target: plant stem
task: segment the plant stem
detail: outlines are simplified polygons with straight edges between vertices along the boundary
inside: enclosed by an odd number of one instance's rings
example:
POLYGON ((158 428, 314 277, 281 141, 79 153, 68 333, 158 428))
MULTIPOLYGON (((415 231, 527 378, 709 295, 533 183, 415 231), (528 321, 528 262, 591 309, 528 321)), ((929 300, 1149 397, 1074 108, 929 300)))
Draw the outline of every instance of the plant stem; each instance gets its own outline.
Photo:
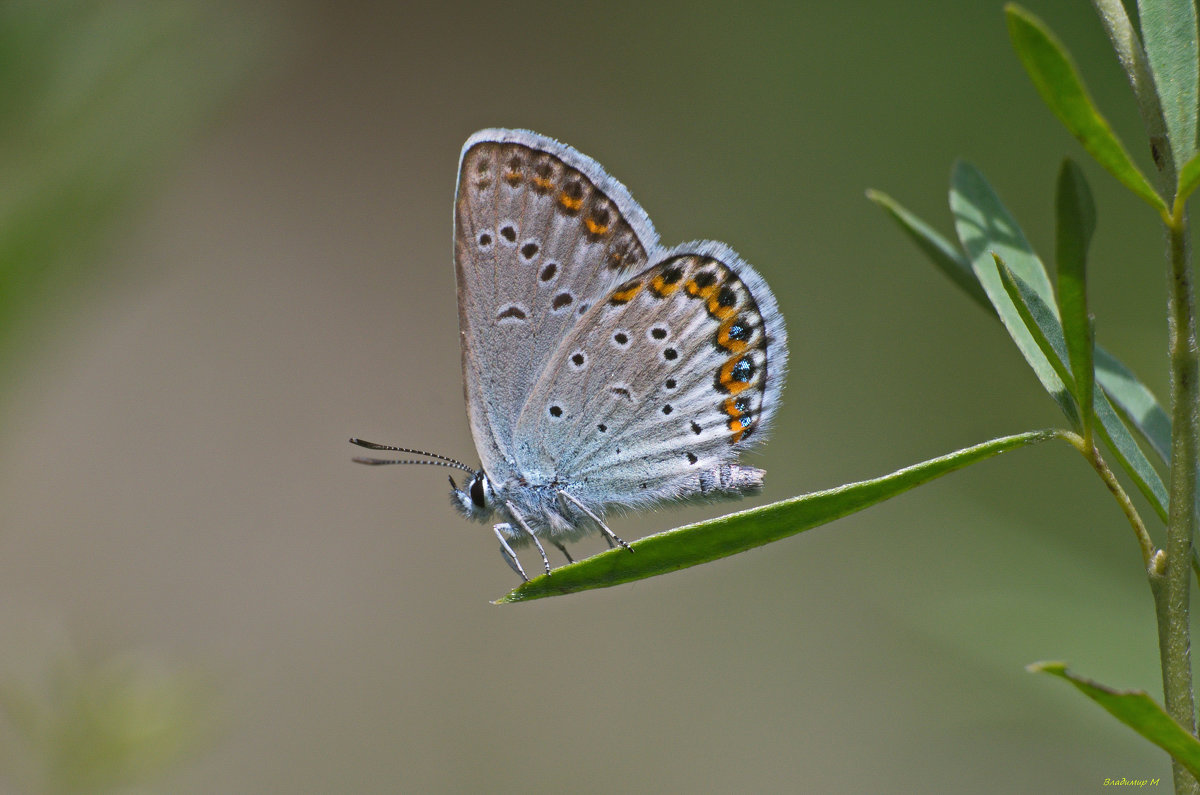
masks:
POLYGON ((1083 437, 1071 431, 1060 431, 1058 435, 1078 450, 1098 474, 1112 494, 1134 530, 1136 540, 1142 553, 1144 564, 1149 570, 1156 550, 1148 532, 1133 503, 1091 439, 1083 437))
MULTIPOLYGON (((1156 604, 1166 712, 1193 734, 1197 733, 1190 661, 1190 630, 1189 615, 1191 546, 1196 522, 1196 474, 1200 451, 1197 413, 1200 409, 1200 357, 1197 346, 1194 295, 1189 259, 1186 216, 1181 210, 1167 219, 1169 271, 1170 275, 1168 307, 1172 431, 1167 540, 1164 559, 1151 566, 1150 581, 1156 604)), ((1200 793, 1200 786, 1183 766, 1172 761, 1176 793, 1200 793)))

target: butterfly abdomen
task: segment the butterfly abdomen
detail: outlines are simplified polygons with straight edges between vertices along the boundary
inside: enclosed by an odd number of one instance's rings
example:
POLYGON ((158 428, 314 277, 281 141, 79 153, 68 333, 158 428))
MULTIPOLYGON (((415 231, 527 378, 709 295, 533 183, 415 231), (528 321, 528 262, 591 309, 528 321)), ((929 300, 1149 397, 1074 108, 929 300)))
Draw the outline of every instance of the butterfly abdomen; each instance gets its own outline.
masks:
POLYGON ((756 494, 762 490, 765 472, 761 469, 733 464, 723 464, 715 469, 699 473, 699 490, 702 495, 714 497, 741 496, 756 494))

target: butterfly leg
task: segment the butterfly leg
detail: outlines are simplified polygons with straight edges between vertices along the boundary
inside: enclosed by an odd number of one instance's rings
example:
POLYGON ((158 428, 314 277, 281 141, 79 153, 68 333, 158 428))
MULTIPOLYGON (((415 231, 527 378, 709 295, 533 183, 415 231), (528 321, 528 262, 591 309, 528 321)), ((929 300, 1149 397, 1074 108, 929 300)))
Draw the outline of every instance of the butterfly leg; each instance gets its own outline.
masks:
POLYGON ((506 563, 527 582, 530 580, 523 570, 517 557, 505 538, 502 528, 511 530, 511 525, 504 523, 494 525, 494 532, 500 542, 500 551, 506 563))
POLYGON ((575 562, 570 554, 563 544, 552 540, 551 542, 557 547, 567 560, 569 564, 575 562))
POLYGON ((525 533, 532 539, 542 558, 547 576, 551 573, 551 568, 545 551, 540 541, 523 517, 515 508, 511 501, 506 501, 505 506, 509 513, 525 533))
POLYGON ((634 551, 627 543, 617 536, 597 515, 577 499, 565 491, 559 490, 557 494, 575 505, 594 521, 598 524, 611 549, 614 543, 631 552, 634 551))

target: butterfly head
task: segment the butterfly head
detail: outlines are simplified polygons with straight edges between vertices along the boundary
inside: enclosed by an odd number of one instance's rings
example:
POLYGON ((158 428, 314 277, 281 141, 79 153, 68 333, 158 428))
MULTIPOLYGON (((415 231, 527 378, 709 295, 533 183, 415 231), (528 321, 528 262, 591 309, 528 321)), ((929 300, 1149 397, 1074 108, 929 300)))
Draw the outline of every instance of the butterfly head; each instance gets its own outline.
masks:
POLYGON ((483 470, 472 472, 470 479, 464 482, 463 487, 459 488, 451 476, 450 481, 452 487, 451 496, 452 503, 465 517, 478 521, 485 521, 495 512, 496 496, 489 479, 483 470))

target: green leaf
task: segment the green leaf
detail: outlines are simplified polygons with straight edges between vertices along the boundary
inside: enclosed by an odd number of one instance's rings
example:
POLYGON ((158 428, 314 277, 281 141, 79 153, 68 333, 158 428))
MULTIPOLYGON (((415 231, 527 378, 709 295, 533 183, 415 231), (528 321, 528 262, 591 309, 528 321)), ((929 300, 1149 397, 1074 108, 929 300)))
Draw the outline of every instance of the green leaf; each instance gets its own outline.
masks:
POLYGON ((1064 47, 1038 18, 1016 4, 1008 4, 1005 9, 1010 37, 1017 53, 1039 93, 1050 108, 1071 133, 1100 164, 1127 187, 1162 213, 1168 212, 1165 203, 1138 169, 1106 120, 1097 109, 1064 47))
MULTIPOLYGON (((1095 346, 1096 381, 1124 416, 1147 440, 1164 463, 1168 460, 1170 440, 1170 420, 1152 392, 1140 382, 1132 372, 1101 346, 1095 346)), ((972 281, 978 286, 979 282, 959 249, 910 212, 886 195, 872 190, 868 196, 881 205, 913 240, 925 239, 919 245, 933 260, 935 265, 949 274, 970 272, 972 281)), ((997 313, 981 287, 976 290, 965 289, 968 294, 995 318, 997 313)), ((961 280, 952 276, 957 285, 961 280)))
POLYGON ((953 169, 950 202, 958 235, 976 276, 1008 332, 1046 390, 1059 405, 1064 414, 1074 419, 1074 406, 1065 386, 1029 331, 1003 285, 993 255, 998 255, 1047 307, 1054 307, 1053 291, 1044 267, 1019 227, 981 174, 967 162, 959 161, 953 169))
POLYGON ((1165 523, 1167 519, 1168 497, 1161 477, 1140 448, 1103 391, 1097 391, 1094 407, 1097 423, 1095 430, 1113 452, 1118 462, 1134 481, 1138 488, 1151 504, 1160 519, 1165 523))
POLYGON ((1134 91, 1145 130, 1156 164, 1161 163, 1169 149, 1167 130, 1153 75, 1141 42, 1128 16, 1122 0, 1093 0, 1113 47, 1134 91))
MULTIPOLYGON (((1053 307, 1046 304, 1041 298, 1026 282, 1016 275, 998 255, 993 254, 1002 283, 1023 323, 1047 361, 1064 384, 1073 389, 1073 377, 1065 362, 1068 358, 1065 340, 1053 307)), ((1069 418, 1078 425, 1078 417, 1073 411, 1069 418)))
POLYGON ((1200 155, 1196 155, 1184 165, 1180 172, 1176 203, 1180 205, 1192 194, 1200 183, 1200 155))
POLYGON ((1196 152, 1198 93, 1200 89, 1200 48, 1198 42, 1196 7, 1194 0, 1138 0, 1139 18, 1146 53, 1162 108, 1173 160, 1172 172, 1191 160, 1196 152))
POLYGON ((991 312, 995 311, 973 271, 958 247, 943 237, 887 194, 872 189, 867 191, 866 196, 885 211, 940 270, 982 307, 991 312))
MULTIPOLYGON (((1059 376, 1067 356, 1060 322, 1055 314, 1053 294, 1044 268, 1016 223, 982 176, 964 161, 956 166, 952 180, 951 201, 960 238, 976 273, 1002 321, 1043 384, 1069 419, 1077 421, 1075 406, 1063 384, 1071 382, 1059 376), (994 256, 999 256, 1032 297, 1036 295, 1038 306, 1026 308, 1036 311, 1037 326, 1061 358, 1056 364, 1048 358, 1002 281, 994 256)), ((1166 516, 1166 492, 1160 477, 1102 392, 1096 392, 1093 406, 1098 422, 1096 430, 1114 452, 1119 462, 1162 517, 1166 516)))
POLYGON ((1113 689, 1068 671, 1064 663, 1047 661, 1032 664, 1026 667, 1030 672, 1050 674, 1065 679, 1123 723, 1151 742, 1167 752, 1195 776, 1200 779, 1200 741, 1176 721, 1144 691, 1122 691, 1113 689))
POLYGON ((1056 259, 1058 279, 1058 293, 1064 335, 1075 386, 1075 393, 1080 410, 1084 438, 1090 445, 1094 383, 1093 349, 1094 341, 1086 294, 1086 264, 1087 250, 1095 228, 1096 214, 1091 194, 1082 171, 1069 158, 1064 160, 1059 175, 1056 196, 1056 259))
POLYGON ((1137 379, 1136 375, 1102 347, 1098 345, 1095 350, 1096 379, 1124 417, 1140 432, 1163 463, 1168 463, 1170 454, 1171 420, 1152 392, 1137 379))
POLYGON ((634 553, 618 548, 554 570, 552 574, 539 576, 519 586, 496 603, 509 603, 616 585, 671 572, 722 558, 803 532, 884 501, 928 481, 1009 450, 1061 436, 1057 430, 1041 430, 998 438, 905 468, 879 478, 836 487, 645 537, 631 544, 634 553))

